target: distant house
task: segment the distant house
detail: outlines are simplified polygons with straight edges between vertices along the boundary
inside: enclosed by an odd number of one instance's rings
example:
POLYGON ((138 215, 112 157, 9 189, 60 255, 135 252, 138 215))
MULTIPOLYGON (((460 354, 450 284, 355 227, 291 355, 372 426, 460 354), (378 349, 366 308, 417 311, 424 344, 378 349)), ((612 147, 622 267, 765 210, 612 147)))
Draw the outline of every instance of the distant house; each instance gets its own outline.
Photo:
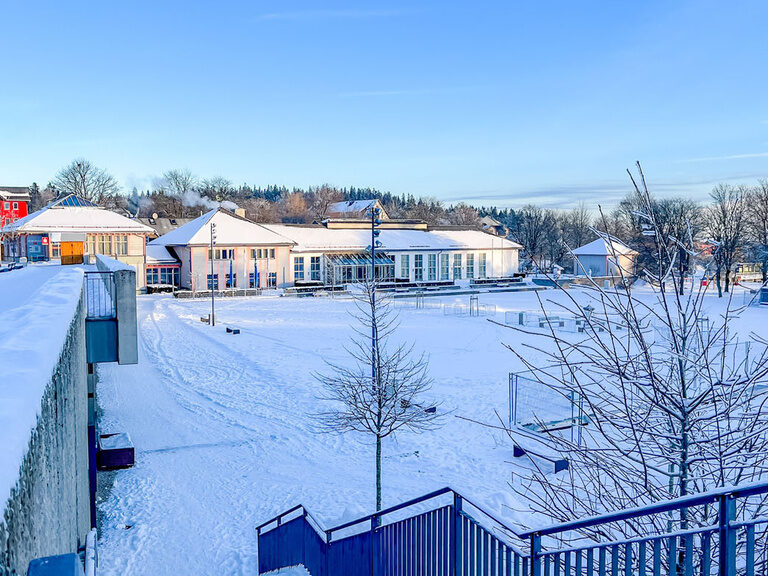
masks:
POLYGON ((357 219, 370 218, 369 214, 372 208, 378 208, 380 211, 379 218, 386 221, 389 217, 379 199, 370 199, 366 200, 356 200, 331 203, 326 211, 326 216, 331 219, 338 218, 348 218, 357 219))
POLYGON ((11 222, 27 216, 30 199, 29 189, 26 187, 14 187, 0 186, 0 228, 11 222))
POLYGON ((154 230, 136 221, 98 206, 74 194, 70 194, 56 200, 40 210, 0 228, 6 257, 16 259, 24 257, 31 261, 61 259, 62 263, 88 260, 90 256, 100 254, 112 257, 136 269, 137 286, 142 289, 145 285, 145 253, 146 239, 154 230))
POLYGON ((636 273, 637 258, 639 253, 616 239, 599 238, 585 245, 573 250, 574 260, 574 276, 612 277, 623 275, 630 276, 636 273))
MULTIPOLYGON (((147 247, 150 258, 147 263, 148 279, 157 284, 168 284, 162 279, 163 268, 169 268, 170 262, 166 254, 173 256, 178 266, 178 287, 196 291, 213 289, 271 287, 285 287, 291 282, 290 251, 293 242, 266 227, 219 207, 150 242, 147 247), (210 250, 211 224, 215 224, 216 243, 214 249, 210 250)), ((166 281, 174 273, 166 271, 166 281)))
POLYGON ((496 235, 501 236, 506 236, 507 230, 505 226, 500 222, 493 218, 489 216, 485 216, 481 218, 481 225, 483 229, 496 235))

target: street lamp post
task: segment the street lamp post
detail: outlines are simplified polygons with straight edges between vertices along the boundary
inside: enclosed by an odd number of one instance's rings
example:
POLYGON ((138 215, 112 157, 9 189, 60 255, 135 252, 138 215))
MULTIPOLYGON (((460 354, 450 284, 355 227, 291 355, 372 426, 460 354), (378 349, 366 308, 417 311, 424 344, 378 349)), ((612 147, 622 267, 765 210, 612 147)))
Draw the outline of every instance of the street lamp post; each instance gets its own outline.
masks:
POLYGON ((216 242, 216 224, 211 222, 210 229, 210 251, 211 273, 210 287, 211 289, 211 326, 215 326, 215 292, 216 284, 215 286, 214 261, 215 258, 214 249, 216 242))

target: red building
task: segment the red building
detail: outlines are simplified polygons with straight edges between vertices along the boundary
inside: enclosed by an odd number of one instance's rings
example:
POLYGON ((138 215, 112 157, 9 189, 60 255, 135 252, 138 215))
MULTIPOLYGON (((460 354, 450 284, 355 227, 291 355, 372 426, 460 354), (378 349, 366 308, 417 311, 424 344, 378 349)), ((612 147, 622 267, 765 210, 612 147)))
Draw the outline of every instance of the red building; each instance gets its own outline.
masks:
POLYGON ((29 188, 25 187, 8 187, 0 186, 0 227, 24 217, 28 215, 28 204, 30 200, 29 188))

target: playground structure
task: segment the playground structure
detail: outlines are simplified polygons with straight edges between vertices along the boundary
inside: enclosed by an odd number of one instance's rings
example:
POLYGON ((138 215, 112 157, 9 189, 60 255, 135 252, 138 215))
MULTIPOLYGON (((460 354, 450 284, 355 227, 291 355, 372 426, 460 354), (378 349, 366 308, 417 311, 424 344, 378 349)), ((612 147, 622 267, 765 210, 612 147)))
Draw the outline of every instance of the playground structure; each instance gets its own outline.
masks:
POLYGON ((520 326, 551 329, 564 332, 581 333, 585 332, 590 325, 595 332, 604 332, 609 329, 616 330, 625 330, 625 324, 619 319, 591 316, 591 309, 585 311, 585 315, 567 314, 550 314, 539 311, 505 311, 505 324, 511 326, 520 326))

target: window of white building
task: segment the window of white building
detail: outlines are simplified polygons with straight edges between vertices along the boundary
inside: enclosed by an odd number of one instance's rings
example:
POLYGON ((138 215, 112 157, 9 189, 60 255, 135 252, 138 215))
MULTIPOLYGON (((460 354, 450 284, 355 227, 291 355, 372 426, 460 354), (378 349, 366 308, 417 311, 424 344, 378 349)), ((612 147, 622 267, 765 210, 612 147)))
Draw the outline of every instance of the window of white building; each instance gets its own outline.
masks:
POLYGON ((437 277, 437 254, 428 254, 428 281, 435 281, 437 277))

